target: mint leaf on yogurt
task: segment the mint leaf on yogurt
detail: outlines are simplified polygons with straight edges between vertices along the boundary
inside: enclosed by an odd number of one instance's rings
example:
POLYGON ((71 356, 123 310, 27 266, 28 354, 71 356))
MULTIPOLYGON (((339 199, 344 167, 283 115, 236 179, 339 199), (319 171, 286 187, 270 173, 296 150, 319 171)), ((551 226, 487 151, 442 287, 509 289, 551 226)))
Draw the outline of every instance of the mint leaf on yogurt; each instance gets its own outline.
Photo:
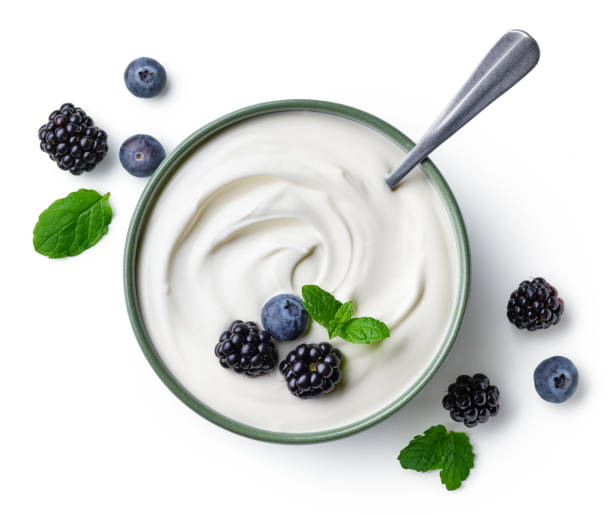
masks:
POLYGON ((354 310, 354 305, 352 301, 341 303, 331 294, 315 285, 307 285, 302 288, 303 305, 314 320, 326 328, 330 339, 339 336, 348 341, 358 343, 374 343, 390 336, 389 328, 382 322, 370 317, 352 318, 354 310))
POLYGON ((390 336, 389 328, 382 322, 373 318, 367 317, 354 318, 344 325, 339 335, 345 340, 356 343, 373 343, 378 342, 390 336))
POLYGON ((342 332, 345 325, 345 323, 341 323, 337 321, 334 321, 330 322, 327 328, 328 332, 328 337, 331 339, 340 336, 342 332))
POLYGON ((302 289, 303 306, 309 313, 314 320, 326 328, 335 320, 336 311, 343 305, 335 299, 333 295, 315 285, 304 285, 302 289))
POLYGON ((474 465, 474 454, 467 434, 460 432, 448 432, 442 424, 429 428, 422 436, 417 436, 410 441, 409 445, 402 450, 397 458, 404 469, 411 469, 421 472, 433 470, 440 470, 440 479, 449 491, 458 489, 469 474, 474 465))
POLYGON ((350 302, 343 303, 337 311, 334 318, 336 322, 341 323, 345 323, 351 320, 354 310, 353 301, 348 301, 350 302))
POLYGON ((112 210, 108 201, 109 193, 103 196, 93 190, 81 189, 57 200, 41 213, 33 232, 33 245, 37 252, 51 258, 58 258, 77 255, 96 244, 107 232, 112 218, 112 210))
POLYGON ((334 320, 329 323, 327 327, 328 331, 329 338, 331 339, 337 336, 341 336, 345 326, 350 321, 353 314, 353 301, 348 301, 350 302, 343 303, 338 309, 334 317, 334 320))

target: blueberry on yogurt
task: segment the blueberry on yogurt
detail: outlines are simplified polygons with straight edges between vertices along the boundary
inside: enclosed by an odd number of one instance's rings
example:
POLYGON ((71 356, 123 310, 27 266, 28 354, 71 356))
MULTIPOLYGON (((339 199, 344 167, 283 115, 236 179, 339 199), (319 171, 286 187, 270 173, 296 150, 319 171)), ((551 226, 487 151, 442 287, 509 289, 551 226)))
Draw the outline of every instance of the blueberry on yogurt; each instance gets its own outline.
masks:
POLYGON ((127 89, 134 95, 141 98, 150 98, 159 94, 165 86, 167 78, 165 69, 159 62, 151 58, 145 57, 141 57, 134 60, 129 64, 124 73, 124 79, 127 89))
POLYGON ((306 333, 310 320, 310 316, 303 306, 302 301, 299 297, 291 294, 279 294, 267 301, 262 309, 261 318, 264 329, 275 339, 279 341, 287 341, 296 339, 302 336, 306 333))

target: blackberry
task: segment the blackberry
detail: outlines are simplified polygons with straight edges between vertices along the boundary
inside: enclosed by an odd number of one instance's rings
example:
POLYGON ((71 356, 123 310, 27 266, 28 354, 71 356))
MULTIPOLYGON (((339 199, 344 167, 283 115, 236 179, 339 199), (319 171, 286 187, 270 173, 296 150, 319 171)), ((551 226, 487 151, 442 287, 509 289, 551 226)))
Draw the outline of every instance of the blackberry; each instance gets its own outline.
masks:
POLYGON ((286 358, 280 362, 279 367, 281 373, 285 377, 289 391, 294 395, 303 399, 319 397, 332 391, 342 378, 341 364, 343 359, 342 352, 326 343, 318 344, 301 344, 288 354, 286 358))
POLYGON ((458 376, 455 383, 451 384, 448 389, 448 393, 442 399, 442 407, 449 411, 452 419, 458 422, 462 422, 469 428, 488 421, 490 417, 495 417, 499 412, 499 390, 496 386, 490 385, 489 380, 484 374, 476 374, 472 376, 466 375, 458 376))
POLYGON ((558 295, 557 289, 548 283, 544 278, 539 277, 529 281, 523 281, 511 295, 507 307, 507 316, 510 322, 520 329, 527 329, 531 331, 547 328, 558 323, 564 311, 564 301, 558 295))
POLYGON ((269 333, 260 329, 255 322, 236 320, 220 335, 219 340, 215 347, 215 353, 222 367, 232 369, 238 373, 244 373, 251 378, 271 371, 274 367, 278 358, 276 347, 272 341, 269 333))
POLYGON ((98 163, 103 159, 108 150, 106 133, 95 125, 93 119, 86 114, 84 110, 70 103, 66 103, 50 114, 48 122, 40 127, 38 133, 41 150, 47 153, 60 169, 67 170, 76 175, 93 170, 98 163))

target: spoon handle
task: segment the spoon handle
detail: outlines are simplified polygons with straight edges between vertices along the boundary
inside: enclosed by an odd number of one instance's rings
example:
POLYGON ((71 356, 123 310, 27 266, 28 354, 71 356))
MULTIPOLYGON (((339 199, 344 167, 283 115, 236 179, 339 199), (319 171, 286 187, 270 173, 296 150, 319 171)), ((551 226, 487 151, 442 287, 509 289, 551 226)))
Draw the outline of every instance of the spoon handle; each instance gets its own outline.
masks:
POLYGON ((506 33, 492 48, 450 103, 402 162, 385 180, 391 189, 436 148, 492 102, 513 86, 535 67, 539 59, 539 49, 536 41, 524 31, 513 30, 506 33))

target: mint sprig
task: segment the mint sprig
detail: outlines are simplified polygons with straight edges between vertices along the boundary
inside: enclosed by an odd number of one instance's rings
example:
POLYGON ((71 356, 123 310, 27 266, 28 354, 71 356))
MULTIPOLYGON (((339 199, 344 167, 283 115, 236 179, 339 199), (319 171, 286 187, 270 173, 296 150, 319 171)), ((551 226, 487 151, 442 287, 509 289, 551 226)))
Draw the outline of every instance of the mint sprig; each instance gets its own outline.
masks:
POLYGON ((401 466, 405 469, 411 469, 421 472, 433 470, 440 470, 440 479, 449 491, 458 489, 469 474, 474 465, 474 454, 467 434, 460 432, 448 432, 442 424, 430 428, 421 436, 416 436, 400 453, 398 457, 401 466))
POLYGON ((51 258, 58 258, 77 255, 95 244, 107 233, 112 217, 112 210, 108 202, 109 192, 103 196, 94 190, 81 189, 61 199, 56 200, 45 210, 41 213, 33 231, 33 245, 37 252, 51 258))
POLYGON ((331 323, 334 322, 337 311, 341 308, 342 304, 338 301, 329 293, 315 285, 307 285, 302 287, 303 306, 309 313, 313 319, 325 327, 328 328, 331 323))
POLYGON ((370 317, 353 318, 354 306, 352 300, 342 304, 331 294, 315 285, 305 285, 302 289, 303 306, 309 313, 314 320, 326 328, 330 339, 338 336, 348 341, 356 343, 376 343, 390 336, 389 328, 382 322, 370 317))

